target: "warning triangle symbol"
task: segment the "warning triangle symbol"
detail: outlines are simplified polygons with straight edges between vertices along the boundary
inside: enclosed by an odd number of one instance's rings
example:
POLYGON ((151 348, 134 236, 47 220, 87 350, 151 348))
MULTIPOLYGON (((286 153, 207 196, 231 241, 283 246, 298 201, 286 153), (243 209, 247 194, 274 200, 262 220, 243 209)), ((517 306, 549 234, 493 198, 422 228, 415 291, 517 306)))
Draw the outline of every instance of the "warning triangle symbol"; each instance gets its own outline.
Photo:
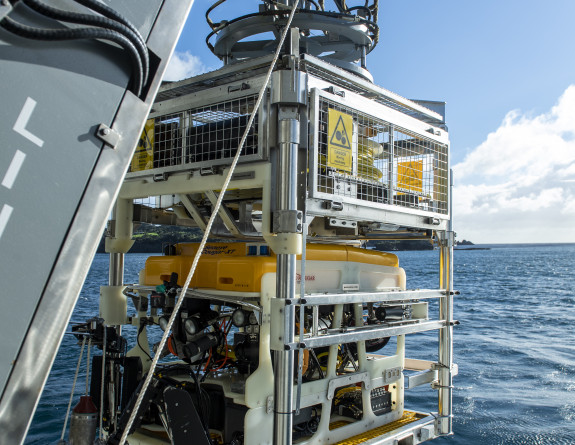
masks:
POLYGON ((334 130, 330 138, 330 144, 336 146, 343 148, 350 149, 351 151, 351 143, 350 136, 347 132, 341 115, 340 115, 334 130))

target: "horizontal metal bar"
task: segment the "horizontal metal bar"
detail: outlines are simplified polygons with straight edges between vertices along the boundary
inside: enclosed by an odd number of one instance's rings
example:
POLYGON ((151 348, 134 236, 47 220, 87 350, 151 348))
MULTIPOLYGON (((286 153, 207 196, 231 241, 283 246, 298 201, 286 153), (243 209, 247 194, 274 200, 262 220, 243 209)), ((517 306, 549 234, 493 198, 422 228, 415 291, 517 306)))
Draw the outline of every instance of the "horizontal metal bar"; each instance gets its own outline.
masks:
POLYGON ((438 378, 438 374, 437 370, 429 369, 430 370, 418 372, 413 374, 405 374, 406 379, 406 383, 405 388, 410 389, 428 383, 432 382, 438 378))
POLYGON ((430 118, 439 123, 443 122, 443 117, 438 113, 399 95, 379 86, 355 76, 351 76, 344 70, 321 60, 308 54, 304 54, 303 59, 308 63, 310 63, 328 71, 336 74, 350 82, 355 84, 368 91, 373 92, 384 97, 393 102, 400 104, 405 107, 429 118, 430 118))
MULTIPOLYGON (((257 304, 248 302, 247 299, 256 300, 259 294, 255 293, 244 293, 244 298, 236 298, 232 295, 223 295, 220 293, 214 293, 222 291, 211 291, 206 289, 202 289, 202 291, 198 291, 194 289, 188 289, 185 296, 189 298, 195 298, 209 300, 216 300, 251 309, 258 312, 262 311, 262 307, 257 304)), ((155 291, 155 286, 135 285, 127 285, 125 291, 135 291, 145 293, 155 291)))
POLYGON ((348 328, 348 332, 343 332, 336 334, 326 334, 315 337, 305 338, 303 342, 299 342, 288 344, 291 349, 297 349, 303 343, 302 347, 309 348, 313 348, 359 341, 407 334, 428 331, 445 327, 445 322, 437 320, 433 320, 399 326, 385 327, 375 327, 369 326, 365 328, 348 328))
POLYGON ((395 290, 384 292, 370 292, 315 294, 307 295, 297 303, 299 304, 310 305, 342 304, 366 302, 400 301, 405 300, 414 300, 434 298, 440 298, 445 296, 445 290, 434 290, 425 289, 421 290, 409 290, 403 291, 399 290, 395 290))

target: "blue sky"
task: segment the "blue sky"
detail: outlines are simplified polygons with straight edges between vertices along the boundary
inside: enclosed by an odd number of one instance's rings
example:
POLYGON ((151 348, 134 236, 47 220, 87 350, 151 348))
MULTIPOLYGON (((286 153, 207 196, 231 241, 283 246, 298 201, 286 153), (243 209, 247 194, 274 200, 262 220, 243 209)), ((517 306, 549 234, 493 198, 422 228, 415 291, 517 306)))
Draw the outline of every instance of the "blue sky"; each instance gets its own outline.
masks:
MULTIPOLYGON (((381 31, 380 43, 368 57, 367 64, 377 84, 409 98, 447 101, 447 122, 450 132, 452 165, 455 171, 454 220, 459 239, 470 239, 476 243, 551 242, 575 242, 575 57, 572 52, 575 41, 575 1, 571 0, 486 0, 479 2, 456 0, 381 0, 379 24, 381 31)), ((205 11, 215 0, 196 0, 171 63, 168 76, 173 79, 186 77, 220 67, 221 63, 206 47, 204 40, 209 30, 204 18, 205 11)), ((260 0, 229 0, 214 12, 215 19, 233 18, 257 10, 260 0)), ((364 3, 348 0, 349 5, 364 3)))

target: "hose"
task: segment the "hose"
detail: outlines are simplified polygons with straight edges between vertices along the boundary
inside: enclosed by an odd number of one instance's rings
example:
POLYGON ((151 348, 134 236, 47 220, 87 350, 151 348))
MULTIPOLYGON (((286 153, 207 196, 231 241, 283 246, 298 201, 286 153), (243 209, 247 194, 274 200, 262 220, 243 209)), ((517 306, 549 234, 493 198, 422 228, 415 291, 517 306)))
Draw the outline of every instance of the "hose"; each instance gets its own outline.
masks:
POLYGON ((143 85, 143 68, 141 59, 137 50, 129 39, 115 31, 107 29, 89 28, 65 29, 54 29, 36 28, 21 24, 6 16, 0 23, 1 27, 10 32, 21 37, 35 40, 48 41, 60 41, 90 39, 102 39, 111 41, 118 44, 128 52, 130 56, 133 68, 133 77, 131 83, 131 90, 136 96, 140 96, 143 85))
POLYGON ((147 49, 142 37, 139 33, 121 22, 115 21, 105 17, 87 14, 83 14, 57 9, 47 5, 38 0, 22 0, 25 5, 39 13, 49 18, 57 20, 108 29, 118 32, 127 38, 134 45, 138 52, 142 61, 143 73, 143 84, 147 84, 149 68, 149 57, 147 49))

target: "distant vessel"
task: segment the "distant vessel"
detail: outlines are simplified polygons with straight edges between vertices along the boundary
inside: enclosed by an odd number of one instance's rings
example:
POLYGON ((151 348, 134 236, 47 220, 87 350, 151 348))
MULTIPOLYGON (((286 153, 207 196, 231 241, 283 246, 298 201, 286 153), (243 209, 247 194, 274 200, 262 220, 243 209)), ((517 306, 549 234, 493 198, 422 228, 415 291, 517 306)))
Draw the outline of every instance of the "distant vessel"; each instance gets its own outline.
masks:
MULTIPOLYGON (((458 372, 452 356, 453 302, 453 235, 450 204, 449 142, 442 103, 408 100, 376 85, 366 67, 366 55, 378 44, 378 0, 353 8, 338 0, 330 12, 322 2, 264 1, 258 12, 214 23, 209 17, 221 0, 208 9, 209 46, 225 65, 217 71, 160 86, 133 156, 123 156, 123 166, 130 166, 121 183, 99 191, 117 198, 105 241, 110 256, 109 285, 100 288, 100 314, 72 328, 83 348, 96 346, 103 353, 91 357, 89 397, 74 411, 70 437, 74 444, 94 442, 116 444, 272 444, 415 444, 452 433, 452 377, 458 372), (440 249, 438 290, 406 290, 405 274, 395 255, 358 248, 368 239, 434 240, 440 249), (206 234, 201 243, 178 243, 164 247, 164 255, 149 257, 137 283, 124 284, 123 260, 133 243, 133 226, 141 222, 198 227, 206 234), (409 334, 432 330, 439 332, 439 354, 435 360, 415 360, 404 357, 409 334), (438 413, 415 413, 405 406, 404 391, 425 383, 438 392, 438 413), (122 326, 137 326, 137 338, 130 345, 122 334, 122 326), (163 330, 162 340, 151 346, 148 331, 163 330), (386 356, 375 354, 390 342, 386 356), (129 315, 128 300, 135 307, 129 315), (207 242, 208 235, 221 241, 207 242)), ((124 141, 114 125, 98 127, 98 137, 117 150, 124 141)), ((8 403, 17 393, 9 380, 1 406, 0 424, 14 420, 8 403)), ((146 119, 141 112, 124 135, 134 143, 146 119)), ((93 253, 101 223, 90 232, 93 253)), ((14 444, 21 440, 22 425, 13 429, 14 444)), ((147 45, 152 50, 158 42, 152 33, 147 45)), ((30 329, 37 332, 41 325, 33 318, 30 329)), ((56 347, 45 349, 53 361, 56 347)), ((111 177, 104 173, 98 179, 104 183, 111 177)), ((168 25, 161 15, 158 24, 168 25)), ((103 208, 97 214, 104 222, 103 208)))

